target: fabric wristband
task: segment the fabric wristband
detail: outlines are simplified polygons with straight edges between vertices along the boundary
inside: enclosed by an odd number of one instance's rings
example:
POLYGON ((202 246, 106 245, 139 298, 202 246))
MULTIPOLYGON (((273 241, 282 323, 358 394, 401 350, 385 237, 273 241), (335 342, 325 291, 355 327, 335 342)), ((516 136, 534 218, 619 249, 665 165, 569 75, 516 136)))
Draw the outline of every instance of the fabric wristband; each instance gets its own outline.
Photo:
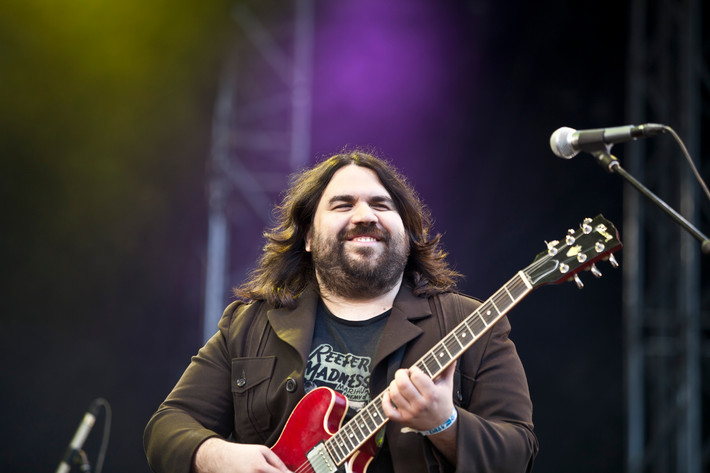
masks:
POLYGON ((452 426, 457 419, 458 415, 456 407, 454 407, 453 411, 449 418, 445 422, 438 426, 434 428, 427 431, 418 431, 416 432, 424 436, 434 435, 447 429, 452 426))

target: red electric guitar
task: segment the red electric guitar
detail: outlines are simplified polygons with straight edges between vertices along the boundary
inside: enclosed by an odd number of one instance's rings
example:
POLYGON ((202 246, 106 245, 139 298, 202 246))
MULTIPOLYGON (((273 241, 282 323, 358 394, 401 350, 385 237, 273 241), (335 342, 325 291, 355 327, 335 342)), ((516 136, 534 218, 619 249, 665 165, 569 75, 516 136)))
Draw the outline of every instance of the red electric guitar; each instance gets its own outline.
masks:
MULTIPOLYGON (((612 254, 622 247, 616 228, 602 214, 592 219, 586 218, 578 229, 570 229, 563 241, 547 242, 547 250, 539 254, 533 263, 519 272, 414 364, 433 379, 455 360, 495 323, 533 289, 548 284, 555 284, 572 279, 581 289, 583 285, 577 273, 588 268, 597 277, 602 276, 594 263, 607 258, 613 267, 619 266, 612 254)), ((298 404, 292 413, 280 437, 272 449, 292 471, 299 473, 332 473, 345 462, 347 472, 364 473, 375 454, 374 442, 368 441, 387 421, 382 408, 382 393, 363 408, 345 425, 341 425, 347 411, 347 398, 329 388, 321 387, 309 392, 298 404)))

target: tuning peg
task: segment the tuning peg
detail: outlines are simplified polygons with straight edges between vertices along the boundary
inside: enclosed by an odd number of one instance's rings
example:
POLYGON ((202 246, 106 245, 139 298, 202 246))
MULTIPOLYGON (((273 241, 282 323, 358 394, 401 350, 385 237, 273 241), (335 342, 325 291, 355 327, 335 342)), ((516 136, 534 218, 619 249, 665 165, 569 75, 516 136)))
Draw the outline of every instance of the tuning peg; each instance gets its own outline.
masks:
POLYGON ((584 234, 586 235, 590 234, 593 230, 592 226, 589 224, 593 223, 591 218, 585 218, 581 227, 583 231, 584 234))
POLYGON ((597 268, 595 264, 592 264, 590 268, 591 273, 597 278, 600 278, 602 275, 601 271, 597 268))
POLYGON ((548 242, 545 241, 549 255, 554 257, 558 252, 557 248, 556 247, 559 243, 559 241, 555 240, 554 241, 548 242))
POLYGON ((619 267, 619 263, 618 262, 615 258, 613 254, 610 254, 608 260, 612 267, 617 268, 619 267))
POLYGON ((568 246, 572 246, 576 242, 576 238, 574 237, 575 231, 574 229, 569 229, 565 239, 568 246))
POLYGON ((578 274, 575 274, 573 278, 578 288, 581 289, 585 286, 584 285, 578 274))

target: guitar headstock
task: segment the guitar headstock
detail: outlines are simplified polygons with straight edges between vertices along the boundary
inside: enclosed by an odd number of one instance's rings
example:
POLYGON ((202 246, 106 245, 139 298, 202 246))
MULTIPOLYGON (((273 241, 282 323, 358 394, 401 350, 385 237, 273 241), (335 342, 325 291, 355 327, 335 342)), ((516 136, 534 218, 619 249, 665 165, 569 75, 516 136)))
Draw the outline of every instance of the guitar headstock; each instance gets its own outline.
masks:
POLYGON ((601 273, 594 264, 599 261, 607 259, 616 268, 618 264, 612 254, 623 246, 619 238, 618 231, 611 222, 607 220, 600 214, 592 219, 586 217, 578 229, 570 229, 565 237, 560 240, 546 242, 547 250, 539 254, 533 263, 524 270, 534 288, 548 284, 558 284, 564 281, 573 279, 581 289, 583 284, 577 273, 588 268, 596 277, 600 277, 601 273))

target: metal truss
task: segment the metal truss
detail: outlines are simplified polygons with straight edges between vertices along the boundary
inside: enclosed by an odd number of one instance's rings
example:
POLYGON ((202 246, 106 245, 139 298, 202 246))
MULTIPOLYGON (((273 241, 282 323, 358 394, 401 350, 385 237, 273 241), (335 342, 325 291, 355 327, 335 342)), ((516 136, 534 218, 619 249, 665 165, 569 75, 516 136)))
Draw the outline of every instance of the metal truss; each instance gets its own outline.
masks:
MULTIPOLYGON (((701 255, 699 242, 628 185, 624 195, 624 271, 625 365, 627 412, 626 471, 630 473, 653 472, 699 473, 710 470, 710 446, 706 420, 710 409, 710 340, 707 335, 710 324, 709 255, 701 255)), ((627 92, 630 123, 658 122, 671 126, 682 137, 702 175, 707 179, 710 160, 700 138, 709 131, 710 83, 707 67, 709 53, 702 43, 703 19, 700 0, 632 0, 630 8, 631 30, 627 92)), ((668 135, 630 145, 624 161, 625 168, 671 206, 707 234, 709 226, 708 204, 677 145, 668 135)))
POLYGON ((287 4, 279 3, 278 9, 261 2, 239 2, 232 13, 239 30, 223 72, 213 115, 213 130, 208 182, 209 215, 204 300, 203 337, 206 341, 214 332, 224 307, 229 300, 228 292, 231 285, 243 280, 259 255, 262 239, 262 229, 270 224, 271 209, 287 183, 288 175, 306 165, 310 155, 311 85, 313 45, 314 0, 298 0, 287 4))

